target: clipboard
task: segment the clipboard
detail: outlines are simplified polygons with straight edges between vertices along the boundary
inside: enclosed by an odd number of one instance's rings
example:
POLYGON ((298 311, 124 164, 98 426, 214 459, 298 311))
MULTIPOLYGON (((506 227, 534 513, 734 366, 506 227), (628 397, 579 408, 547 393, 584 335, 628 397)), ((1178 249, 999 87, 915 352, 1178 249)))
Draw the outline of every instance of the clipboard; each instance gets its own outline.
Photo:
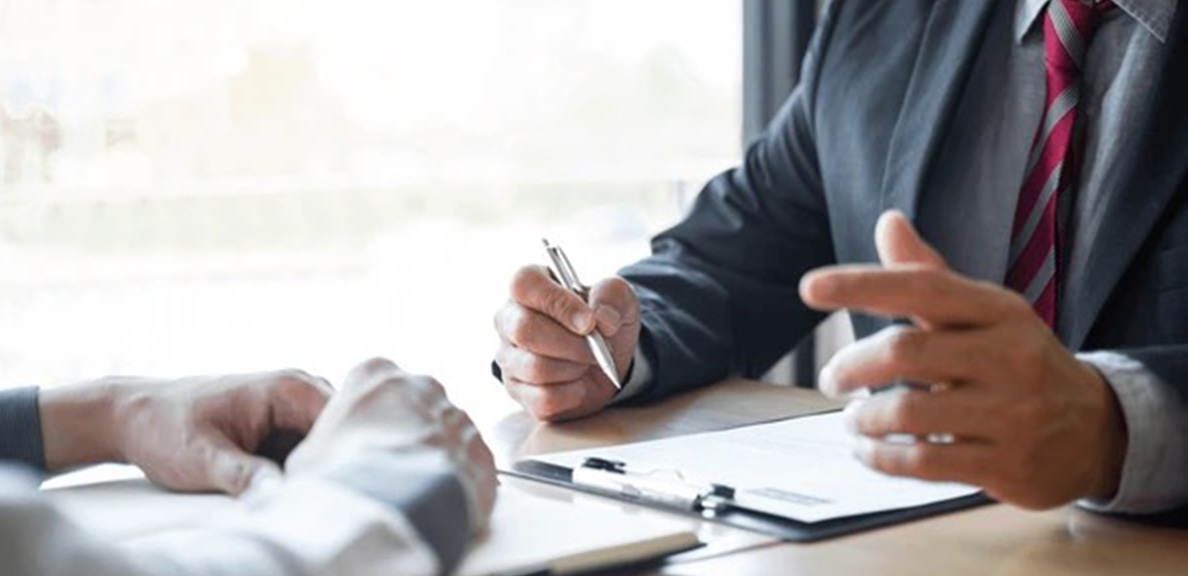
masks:
POLYGON ((675 478, 659 478, 649 475, 633 474, 627 463, 606 458, 587 456, 579 466, 569 467, 532 458, 516 462, 506 474, 582 492, 634 503, 639 505, 760 533, 793 542, 812 542, 966 509, 994 502, 987 495, 978 492, 914 506, 808 522, 748 508, 744 493, 737 492, 732 486, 720 484, 697 485, 675 478))

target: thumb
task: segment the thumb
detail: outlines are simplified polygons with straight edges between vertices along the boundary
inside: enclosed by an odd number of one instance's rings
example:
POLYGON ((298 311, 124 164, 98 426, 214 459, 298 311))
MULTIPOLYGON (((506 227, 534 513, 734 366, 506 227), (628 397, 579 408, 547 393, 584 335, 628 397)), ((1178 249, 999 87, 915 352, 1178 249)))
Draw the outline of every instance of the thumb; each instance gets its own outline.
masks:
POLYGON ((240 495, 256 482, 277 478, 282 476, 278 466, 268 459, 248 454, 225 438, 210 441, 211 443, 207 464, 207 479, 210 487, 234 496, 240 495))
POLYGON ((901 211, 890 210, 883 213, 877 222, 875 234, 876 247, 882 264, 886 266, 910 264, 923 265, 930 267, 948 268, 944 258, 923 240, 901 211))
POLYGON ((594 311, 594 317, 599 331, 606 337, 613 337, 625 326, 629 326, 639 321, 639 305, 637 297, 630 285, 623 278, 613 277, 602 281, 591 288, 589 296, 589 305, 594 311))

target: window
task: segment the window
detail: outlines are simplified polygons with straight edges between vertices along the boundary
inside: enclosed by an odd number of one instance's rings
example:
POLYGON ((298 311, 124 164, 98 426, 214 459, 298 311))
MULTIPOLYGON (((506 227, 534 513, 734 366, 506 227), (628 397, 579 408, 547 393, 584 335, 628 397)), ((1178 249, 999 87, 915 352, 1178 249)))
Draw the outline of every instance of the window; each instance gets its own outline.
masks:
POLYGON ((159 2, 148 0, 0 0, 0 386, 70 381, 114 373, 172 375, 298 366, 335 378, 364 355, 386 355, 409 368, 439 375, 450 387, 489 386, 485 369, 495 344, 491 321, 516 266, 541 261, 540 236, 561 240, 589 281, 647 253, 646 238, 679 218, 682 204, 708 177, 736 163, 740 156, 742 0, 435 0, 431 2, 246 0, 159 2))

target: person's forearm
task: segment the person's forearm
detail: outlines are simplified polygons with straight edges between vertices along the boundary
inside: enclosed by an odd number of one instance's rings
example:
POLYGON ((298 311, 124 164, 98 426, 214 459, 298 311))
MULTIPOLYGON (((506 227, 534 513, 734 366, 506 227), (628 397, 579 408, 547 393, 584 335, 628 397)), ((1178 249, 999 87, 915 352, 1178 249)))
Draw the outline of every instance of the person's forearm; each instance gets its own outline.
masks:
POLYGON ((115 384, 109 379, 59 387, 41 389, 39 406, 44 448, 46 469, 51 472, 82 465, 121 460, 115 437, 114 426, 115 384))

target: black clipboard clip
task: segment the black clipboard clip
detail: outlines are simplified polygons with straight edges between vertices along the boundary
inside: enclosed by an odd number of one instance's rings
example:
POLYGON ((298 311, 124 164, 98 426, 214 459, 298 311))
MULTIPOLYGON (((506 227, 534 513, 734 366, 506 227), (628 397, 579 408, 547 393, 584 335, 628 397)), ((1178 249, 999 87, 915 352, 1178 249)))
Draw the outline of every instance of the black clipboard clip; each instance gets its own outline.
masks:
POLYGON ((630 470, 624 462, 591 457, 586 459, 583 464, 572 471, 572 483, 587 490, 606 494, 620 499, 709 516, 734 508, 735 488, 720 484, 699 485, 687 482, 678 471, 664 470, 641 472, 630 470))

